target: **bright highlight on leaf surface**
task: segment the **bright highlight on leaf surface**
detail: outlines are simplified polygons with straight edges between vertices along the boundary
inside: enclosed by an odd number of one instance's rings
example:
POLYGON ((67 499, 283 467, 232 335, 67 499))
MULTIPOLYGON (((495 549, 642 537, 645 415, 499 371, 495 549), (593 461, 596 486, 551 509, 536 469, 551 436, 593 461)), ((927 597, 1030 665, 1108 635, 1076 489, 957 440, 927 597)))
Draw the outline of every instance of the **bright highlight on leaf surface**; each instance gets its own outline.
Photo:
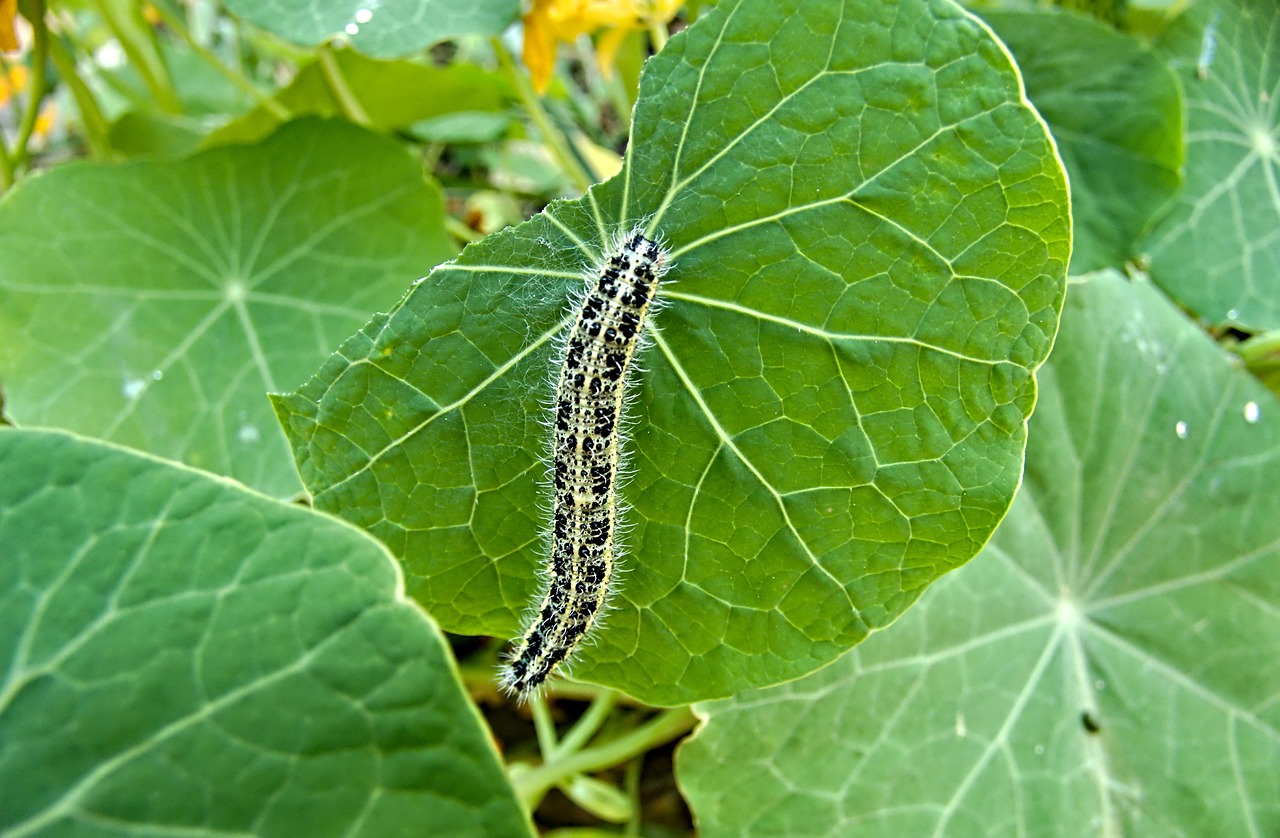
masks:
POLYGON ((1108 272, 1071 285, 1059 340, 1041 374, 1040 403, 1032 420, 1025 482, 1008 517, 980 557, 934 586, 904 619, 821 672, 790 684, 702 706, 708 723, 680 751, 677 773, 703 836, 1189 835, 1280 835, 1280 501, 1274 479, 1280 464, 1280 403, 1151 286, 1108 272))
POLYGON ((622 579, 616 606, 573 674, 658 703, 679 703, 794 678, 828 663, 903 612, 935 578, 972 558, 1004 515, 1019 481, 1035 377, 1056 332, 1070 245, 1066 189, 1059 160, 1003 48, 981 23, 948 1, 820 3, 722 2, 646 65, 623 171, 579 200, 554 204, 531 221, 472 246, 418 284, 399 306, 351 337, 304 388, 275 402, 313 501, 375 533, 404 561, 410 590, 448 630, 513 637, 521 614, 540 587, 547 432, 543 424, 555 347, 587 269, 620 234, 640 223, 671 250, 671 270, 632 402, 622 579))
POLYGON ((417 606, 404 598, 400 574, 391 557, 367 535, 324 515, 268 499, 227 480, 58 432, 2 430, 0 439, 0 694, 0 833, 9 838, 50 835, 229 835, 381 838, 411 829, 426 835, 529 835, 527 823, 475 712, 458 683, 444 638, 417 606))

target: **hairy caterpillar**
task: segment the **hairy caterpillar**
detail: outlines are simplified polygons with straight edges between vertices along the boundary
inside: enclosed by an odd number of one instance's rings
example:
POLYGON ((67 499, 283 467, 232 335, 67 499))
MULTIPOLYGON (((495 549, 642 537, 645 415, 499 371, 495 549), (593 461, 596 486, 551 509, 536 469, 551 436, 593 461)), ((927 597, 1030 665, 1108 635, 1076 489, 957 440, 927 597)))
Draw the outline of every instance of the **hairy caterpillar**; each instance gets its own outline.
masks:
POLYGON ((627 375, 659 280, 667 265, 667 252, 637 230, 626 236, 595 274, 566 342, 554 400, 551 467, 553 504, 546 592, 502 673, 503 687, 525 699, 534 693, 559 663, 567 659, 593 624, 608 595, 614 568, 617 513, 616 488, 619 462, 619 429, 627 375))

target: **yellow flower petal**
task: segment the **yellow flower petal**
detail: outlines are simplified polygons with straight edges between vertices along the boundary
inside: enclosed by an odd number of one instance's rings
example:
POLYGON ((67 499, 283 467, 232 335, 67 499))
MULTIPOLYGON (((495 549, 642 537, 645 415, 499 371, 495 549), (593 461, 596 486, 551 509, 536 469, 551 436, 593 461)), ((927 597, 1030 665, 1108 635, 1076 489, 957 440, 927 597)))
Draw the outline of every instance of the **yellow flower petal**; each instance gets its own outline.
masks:
POLYGON ((35 135, 46 139, 53 129, 57 122, 58 112, 55 102, 49 101, 41 110, 37 118, 34 128, 35 135))
POLYGON ((524 63, 529 70, 535 90, 540 94, 545 92, 548 86, 554 65, 555 57, 555 39, 548 24, 548 10, 551 0, 534 0, 533 6, 523 20, 524 37, 522 54, 524 63))
POLYGON ((14 96, 26 90, 30 74, 28 68, 22 64, 18 64, 11 67, 7 75, 0 75, 0 104, 4 104, 14 96))
POLYGON ((557 45, 561 42, 571 42, 583 35, 601 30, 606 30, 599 40, 597 54, 602 73, 609 78, 612 74, 617 51, 628 33, 667 23, 678 11, 684 0, 533 0, 532 8, 524 18, 524 59, 539 93, 545 92, 554 66, 557 45))
POLYGON ((16 0, 0 0, 0 52, 15 51, 20 48, 15 29, 15 22, 17 13, 16 0))
POLYGON ((615 28, 607 31, 600 38, 596 48, 597 60, 602 76, 607 79, 611 79, 614 75, 616 62, 616 54, 630 31, 629 29, 615 28))

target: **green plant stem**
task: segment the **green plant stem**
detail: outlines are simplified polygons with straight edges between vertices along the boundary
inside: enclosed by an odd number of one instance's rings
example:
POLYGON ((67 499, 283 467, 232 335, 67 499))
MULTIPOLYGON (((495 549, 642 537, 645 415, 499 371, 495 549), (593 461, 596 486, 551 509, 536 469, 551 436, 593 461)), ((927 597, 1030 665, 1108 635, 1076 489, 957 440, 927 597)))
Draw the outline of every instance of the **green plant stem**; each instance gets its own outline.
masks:
POLYGON ((167 9, 163 3, 157 3, 152 6, 163 20, 168 28, 178 35, 197 56, 239 89, 255 100, 274 117, 281 121, 287 121, 292 115, 288 108, 271 95, 267 94, 240 72, 224 63, 211 51, 196 41, 185 23, 167 9))
POLYGON ((481 233, 466 225, 466 224, 450 215, 445 215, 445 222, 446 231, 456 239, 466 244, 479 240, 484 237, 481 233))
POLYGON ((530 811, 534 810, 545 794, 554 786, 578 773, 589 773, 617 765, 680 736, 693 728, 697 721, 689 707, 680 707, 662 712, 640 727, 606 743, 557 758, 531 769, 512 780, 517 795, 530 811))
POLYGON ((599 730, 616 704, 616 693, 611 690, 604 690, 596 697, 583 715, 559 743, 554 754, 560 756, 579 751, 599 730))
POLYGON ((1236 353, 1248 364, 1254 364, 1271 359, 1270 356, 1280 355, 1280 330, 1260 334, 1245 341, 1235 347, 1236 353))
POLYGON ((110 156, 111 152, 108 124, 91 90, 80 75, 74 58, 58 38, 52 38, 49 43, 49 54, 62 83, 68 86, 77 105, 88 145, 94 156, 101 158, 110 156))
POLYGON ((47 92, 47 71, 49 34, 45 17, 45 0, 31 0, 24 13, 33 29, 33 42, 31 58, 31 81, 28 87, 27 103, 12 153, 12 174, 16 174, 17 170, 27 168, 29 157, 28 146, 37 123, 42 103, 47 92))
POLYGON ((554 723, 544 697, 536 694, 530 701, 530 707, 534 723, 538 743, 543 756, 544 760, 552 758, 558 749, 558 745, 554 723))
POLYGON ((570 151, 567 138, 556 129, 534 90, 528 77, 515 64, 511 56, 499 39, 495 37, 490 42, 502 70, 514 87, 523 106, 565 175, 579 192, 585 192, 592 183, 592 179, 570 151))
POLYGON ((660 52, 665 45, 669 37, 669 33, 665 24, 655 23, 649 27, 649 33, 654 49, 655 53, 660 52))
POLYGON ((372 120, 355 95, 343 73, 330 44, 326 43, 318 48, 317 56, 320 67, 329 89, 344 114, 349 120, 365 127, 372 127, 372 120))
POLYGON ((605 92, 625 133, 630 131, 633 104, 629 99, 623 81, 616 72, 610 80, 603 80, 605 92))
POLYGON ((13 185, 15 176, 13 164, 11 159, 2 139, 0 139, 0 195, 6 191, 13 185))
POLYGON ((623 834, 632 838, 641 835, 642 819, 642 812, 640 794, 640 781, 645 757, 641 755, 634 758, 628 763, 625 771, 623 788, 624 792, 631 803, 632 814, 625 826, 623 834))
POLYGON ((116 14, 108 0, 96 0, 96 8, 128 57, 130 64, 139 74, 150 91, 160 109, 165 113, 178 114, 182 112, 182 107, 166 65, 160 55, 158 46, 150 27, 133 27, 132 31, 116 14), (134 36, 139 30, 144 31, 150 40, 151 54, 141 48, 134 36))

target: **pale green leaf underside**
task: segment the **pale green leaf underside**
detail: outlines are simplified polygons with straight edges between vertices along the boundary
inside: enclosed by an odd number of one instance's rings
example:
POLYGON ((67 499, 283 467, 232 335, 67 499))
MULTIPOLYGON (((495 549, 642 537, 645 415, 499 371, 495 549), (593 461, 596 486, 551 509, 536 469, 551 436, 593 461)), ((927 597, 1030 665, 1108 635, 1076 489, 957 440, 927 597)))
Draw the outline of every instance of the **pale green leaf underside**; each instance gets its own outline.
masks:
POLYGON ((5 430, 0 442, 0 645, 0 832, 7 836, 382 836, 399 834, 524 835, 529 828, 477 716, 458 683, 443 638, 417 606, 405 599, 395 563, 375 541, 344 523, 249 492, 229 481, 58 432, 5 430))
POLYGON ((1146 241, 1152 279, 1185 307, 1212 324, 1232 324, 1260 330, 1280 328, 1280 57, 1280 9, 1273 0, 1221 0, 1197 3, 1173 25, 1160 44, 1176 65, 1186 93, 1188 117, 1185 184, 1171 210, 1146 241))
POLYGON ((1031 424, 1026 483, 990 546, 964 569, 938 583, 901 622, 822 672, 796 683, 701 707, 709 722, 680 753, 678 775, 705 836, 856 834, 870 836, 1280 835, 1280 592, 1280 495, 1273 486, 1280 463, 1280 404, 1146 283, 1130 284, 1116 275, 1097 275, 1071 288, 1056 348, 1040 375, 1040 403, 1031 424))
POLYGON ((798 676, 831 660, 903 611, 935 577, 971 558, 1003 515, 1017 485, 1036 369, 1055 335, 1069 248, 1064 179, 1044 128, 1024 100, 1007 56, 982 25, 949 2, 744 3, 722 3, 647 64, 626 163, 618 178, 476 246, 420 283, 397 310, 366 325, 300 392, 277 402, 305 482, 320 505, 378 534, 405 562, 411 591, 449 630, 510 636, 540 587, 546 405, 556 344, 588 269, 621 233, 638 223, 671 248, 672 265, 632 403, 625 570, 611 614, 574 673, 658 703, 681 702, 798 676))
POLYGON ((1164 209, 1180 184, 1183 155, 1183 102, 1176 77, 1165 62, 1139 41, 1089 17, 1055 10, 1026 12, 991 12, 983 15, 1013 52, 1033 103, 1048 123, 1069 176, 1072 194, 1073 242, 1069 271, 1073 276, 1107 267, 1120 267, 1138 256, 1138 242, 1157 212, 1164 209))
POLYGON ((466 34, 497 35, 519 15, 519 0, 329 0, 223 0, 225 6, 243 19, 296 43, 315 47, 333 38, 347 39, 364 53, 380 57, 395 57, 417 52, 441 40, 466 34))
POLYGON ((123 165, 87 163, 65 165, 26 182, 0 202, 0 371, 9 415, 19 424, 65 427, 229 475, 276 496, 296 494, 298 479, 265 392, 296 387, 374 307, 390 305, 411 281, 450 254, 438 189, 423 180, 419 166, 394 142, 342 123, 304 119, 258 145, 214 150, 177 162, 148 161, 123 165))

